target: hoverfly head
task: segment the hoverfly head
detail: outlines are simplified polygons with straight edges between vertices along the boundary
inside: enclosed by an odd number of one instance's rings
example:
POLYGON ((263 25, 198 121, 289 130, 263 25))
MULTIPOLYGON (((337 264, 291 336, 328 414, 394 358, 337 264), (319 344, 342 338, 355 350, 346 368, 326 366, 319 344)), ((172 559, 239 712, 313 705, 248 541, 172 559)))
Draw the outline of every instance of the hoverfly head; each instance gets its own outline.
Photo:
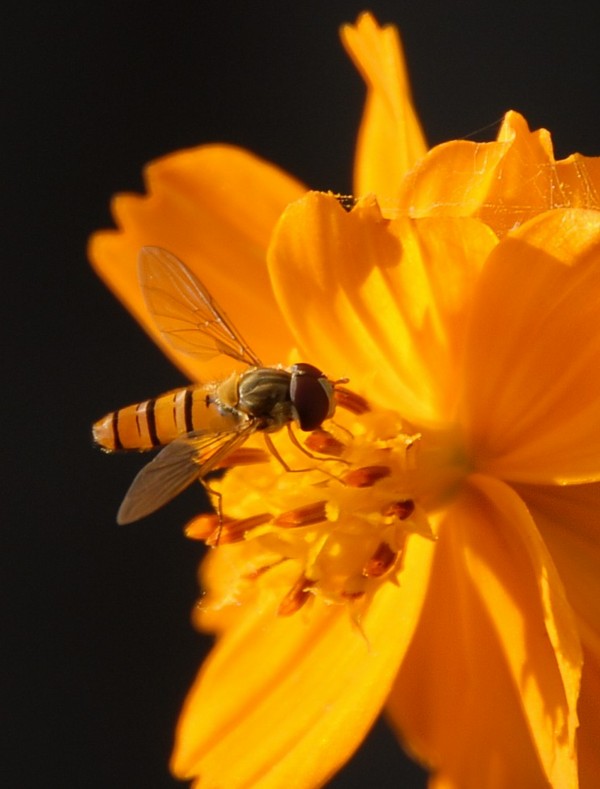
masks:
POLYGON ((291 368, 290 398, 293 405, 296 410, 300 427, 303 431, 310 432, 320 427, 322 423, 333 415, 336 404, 334 396, 334 389, 336 382, 329 380, 325 374, 314 366, 306 363, 296 363, 291 368))

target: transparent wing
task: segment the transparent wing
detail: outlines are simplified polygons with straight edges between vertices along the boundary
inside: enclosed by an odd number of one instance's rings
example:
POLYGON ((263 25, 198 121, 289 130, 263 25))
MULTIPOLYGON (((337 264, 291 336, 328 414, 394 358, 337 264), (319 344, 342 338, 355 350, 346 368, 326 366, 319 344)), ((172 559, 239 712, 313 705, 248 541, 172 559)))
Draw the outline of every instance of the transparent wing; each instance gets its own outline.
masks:
POLYGON ((146 304, 162 334, 172 347, 187 354, 206 360, 224 354, 252 366, 262 367, 261 362, 250 348, 207 290, 190 270, 173 254, 159 247, 147 246, 141 249, 138 261, 138 276, 146 304))
POLYGON ((246 441, 249 436, 256 428, 254 423, 248 423, 242 430, 217 433, 191 433, 170 443, 160 451, 158 455, 137 474, 125 496, 117 515, 117 524, 124 525, 136 521, 152 513, 166 504, 196 480, 201 479, 223 461, 229 453, 246 441))

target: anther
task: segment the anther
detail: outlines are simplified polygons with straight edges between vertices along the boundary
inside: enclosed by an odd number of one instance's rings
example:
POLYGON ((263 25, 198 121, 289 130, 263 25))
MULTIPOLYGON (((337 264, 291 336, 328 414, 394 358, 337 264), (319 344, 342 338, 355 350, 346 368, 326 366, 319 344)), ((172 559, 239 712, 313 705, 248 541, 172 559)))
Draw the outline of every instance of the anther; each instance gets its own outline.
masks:
POLYGON ((326 501, 322 500, 282 513, 273 520, 274 525, 286 528, 296 528, 319 523, 327 520, 326 505, 326 501))
POLYGON ((288 560, 286 557, 283 557, 267 565, 260 566, 253 570, 249 572, 242 575, 244 579, 251 581, 257 580, 260 576, 277 566, 288 560))
POLYGON ((383 465, 375 465, 371 466, 367 466, 354 469, 347 473, 343 478, 344 482, 351 487, 355 487, 360 488, 373 486, 378 481, 386 477, 390 476, 391 472, 390 467, 383 465))
POLYGON ((211 537, 219 528, 219 516, 215 513, 207 513, 196 516, 185 525, 184 532, 187 538, 205 541, 211 537))
POLYGON ((407 499, 392 502, 385 506, 382 511, 382 515, 389 517, 395 517, 401 520, 408 519, 413 514, 415 507, 413 499, 407 499))
POLYGON ((311 432, 305 441, 305 446, 312 451, 317 452, 321 454, 333 456, 341 456, 345 449, 345 445, 338 439, 329 432, 323 429, 318 429, 311 432))
POLYGON ((310 591, 316 582, 308 579, 303 573, 280 603, 277 613, 281 616, 288 616, 293 614, 299 610, 306 602, 312 593, 310 591))
POLYGON ((368 401, 363 397, 343 387, 336 386, 334 390, 334 394, 337 405, 354 414, 359 415, 365 414, 371 410, 368 401))
POLYGON ((268 513, 262 513, 244 519, 227 521, 217 525, 217 527, 210 536, 205 539, 207 545, 213 547, 217 545, 229 544, 244 540, 247 532, 272 520, 272 516, 268 513))
POLYGON ((385 542, 381 542, 376 550, 369 560, 365 564, 362 572, 365 577, 380 577, 390 570, 394 565, 397 559, 398 554, 385 542))
POLYGON ((341 591, 341 597, 351 601, 360 599, 365 596, 365 591, 341 591))

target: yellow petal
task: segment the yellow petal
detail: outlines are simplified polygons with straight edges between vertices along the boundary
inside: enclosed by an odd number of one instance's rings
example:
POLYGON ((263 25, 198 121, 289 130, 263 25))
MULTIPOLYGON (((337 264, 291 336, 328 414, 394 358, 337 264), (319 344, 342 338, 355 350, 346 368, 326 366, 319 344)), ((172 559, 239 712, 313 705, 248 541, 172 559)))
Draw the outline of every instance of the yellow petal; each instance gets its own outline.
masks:
POLYGON ((404 661, 389 702, 389 711, 400 733, 416 753, 439 773, 438 786, 483 789, 490 787, 573 787, 577 786, 575 746, 576 706, 581 658, 577 630, 554 565, 522 500, 505 484, 479 475, 474 478, 442 520, 430 587, 420 625, 404 661))
POLYGON ((579 747, 580 781, 580 789, 596 789, 600 772, 600 750, 598 746, 600 739, 600 639, 596 636, 592 646, 587 646, 584 652, 584 668, 582 678, 581 699, 579 708, 581 725, 578 740, 579 747))
POLYGON ((417 555, 417 561, 404 571, 401 587, 389 582, 380 588, 357 627, 344 606, 327 606, 318 598, 290 617, 276 617, 272 586, 253 605, 242 605, 221 637, 190 692, 178 727, 172 769, 179 778, 199 778, 198 786, 208 789, 219 787, 265 789, 314 787, 325 781, 355 750, 381 709, 414 628, 426 584, 426 566, 417 555))
POLYGON ((375 204, 367 200, 347 214, 332 197, 313 192, 287 209, 275 232, 268 258, 275 294, 304 355, 332 376, 349 376, 351 386, 367 394, 372 401, 397 410, 405 418, 420 424, 449 420, 458 392, 456 377, 464 342, 465 313, 479 271, 496 242, 495 234, 475 220, 443 218, 414 222, 402 220, 383 221, 375 204))
POLYGON ((598 517, 600 509, 600 484, 559 487, 522 485, 517 488, 526 502, 552 555, 565 586, 567 596, 578 616, 578 625, 584 646, 584 665, 579 706, 580 726, 578 736, 579 748, 580 780, 582 789, 596 787, 600 773, 600 751, 598 747, 600 740, 600 577, 597 570, 600 565, 600 531, 598 517))
POLYGON ((522 223, 547 210, 566 208, 600 209, 600 158, 585 157, 575 154, 562 161, 555 161, 550 133, 544 129, 530 131, 524 118, 517 112, 508 112, 498 135, 498 142, 508 142, 510 147, 497 173, 497 178, 480 215, 486 221, 497 214, 496 222, 503 224, 507 230, 522 223))
POLYGON ((171 154, 149 165, 145 174, 148 195, 119 195, 113 201, 113 211, 119 230, 97 232, 90 241, 89 254, 96 271, 168 356, 193 380, 210 377, 231 369, 231 362, 202 363, 172 349, 159 334, 142 298, 137 279, 137 255, 142 245, 159 245, 176 254, 204 283, 264 362, 278 362, 286 359, 291 339, 273 298, 265 263, 266 251, 272 229, 287 203, 298 198, 303 190, 298 183, 273 166, 242 150, 227 146, 207 146, 171 154))
POLYGON ((381 198, 384 205, 387 201, 383 199, 396 197, 403 176, 427 150, 422 131, 412 103, 403 51, 397 29, 392 26, 380 27, 370 13, 362 13, 355 26, 345 25, 341 31, 342 42, 367 85, 367 98, 358 138, 355 162, 354 191, 358 197, 373 192, 381 198))
POLYGON ((448 216, 476 216, 486 202, 497 176, 497 171, 509 147, 508 143, 476 143, 464 140, 457 140, 440 144, 429 151, 426 155, 405 178, 399 200, 400 205, 411 217, 448 216))
POLYGON ((570 603, 586 626, 600 637, 600 575, 598 571, 600 564, 600 483, 585 485, 549 486, 519 485, 517 489, 527 504, 553 557, 565 585, 570 603))
POLYGON ((494 251, 480 278, 467 344, 464 399, 466 411, 465 420, 472 442, 471 453, 478 467, 506 479, 544 483, 575 483, 600 479, 600 420, 597 413, 600 400, 600 334, 598 321, 600 297, 600 212, 573 209, 547 212, 505 238, 494 251))
POLYGON ((442 215, 479 217, 498 234, 502 235, 542 212, 557 208, 578 207, 592 209, 600 209, 600 159, 574 155, 563 161, 555 162, 550 136, 546 130, 530 131, 524 118, 516 112, 508 112, 495 143, 479 143, 461 140, 450 142, 434 147, 405 178, 399 205, 413 217, 442 215))
POLYGON ((556 163, 556 173, 560 184, 562 200, 568 206, 600 210, 600 157, 586 157, 579 154, 574 154, 556 163))

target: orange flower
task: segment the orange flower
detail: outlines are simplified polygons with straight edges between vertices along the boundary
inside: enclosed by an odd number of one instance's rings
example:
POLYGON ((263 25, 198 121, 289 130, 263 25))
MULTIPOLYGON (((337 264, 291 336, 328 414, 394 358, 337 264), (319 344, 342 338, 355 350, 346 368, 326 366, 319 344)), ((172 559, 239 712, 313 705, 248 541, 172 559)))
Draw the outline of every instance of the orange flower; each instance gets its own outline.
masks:
MULTIPOLYGON (((164 346, 141 299, 134 268, 139 246, 154 243, 176 252, 202 279, 264 360, 274 363, 307 360, 334 378, 345 376, 371 406, 365 414, 338 409, 334 423, 309 438, 311 450, 330 454, 307 470, 287 474, 276 460, 232 468, 218 485, 224 508, 222 539, 201 570, 205 596, 196 614, 199 627, 217 634, 217 642, 187 699, 179 724, 172 766, 177 777, 196 778, 202 787, 311 787, 323 784, 354 751, 383 707, 405 746, 433 772, 432 787, 593 787, 600 772, 600 415, 600 162, 576 155, 555 162, 548 132, 530 132, 521 116, 508 113, 495 143, 450 142, 427 151, 412 107, 397 33, 366 14, 341 34, 369 88, 355 164, 357 206, 347 214, 331 195, 312 193, 266 162, 232 147, 210 146, 171 155, 147 168, 148 196, 118 196, 113 207, 120 230, 100 232, 91 240, 90 255, 101 276, 177 364, 195 381, 227 372, 223 361, 202 365, 164 346)), ((308 465, 285 434, 274 436, 280 453, 293 469, 308 465)), ((188 526, 189 536, 214 540, 214 519, 203 515, 188 526)))

